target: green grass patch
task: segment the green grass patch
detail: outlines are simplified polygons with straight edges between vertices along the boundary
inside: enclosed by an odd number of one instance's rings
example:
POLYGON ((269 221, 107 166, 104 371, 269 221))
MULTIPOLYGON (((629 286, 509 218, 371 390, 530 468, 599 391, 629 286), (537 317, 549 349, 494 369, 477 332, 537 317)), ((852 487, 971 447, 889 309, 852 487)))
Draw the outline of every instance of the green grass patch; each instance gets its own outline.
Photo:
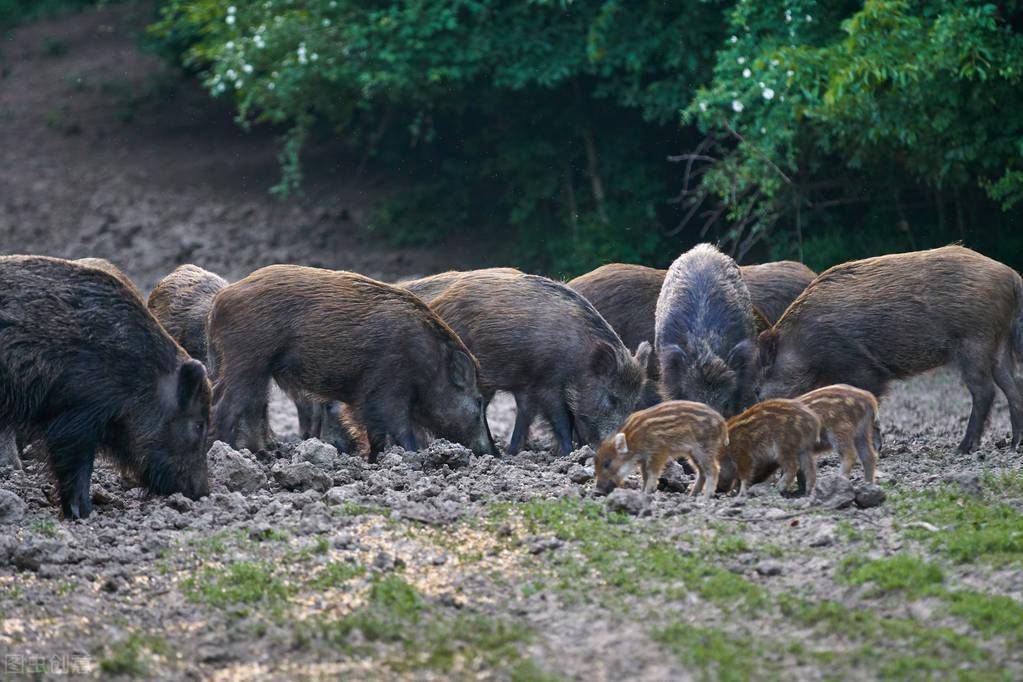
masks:
POLYGON ((958 487, 948 485, 932 490, 900 497, 898 505, 899 514, 903 521, 922 520, 937 526, 942 530, 934 532, 918 528, 904 528, 903 532, 907 537, 922 540, 951 560, 959 563, 977 561, 983 561, 997 565, 1009 563, 1023 565, 1023 516, 1009 500, 1023 498, 1023 473, 1012 472, 983 479, 983 495, 977 496, 964 494, 958 487))
POLYGON ((314 577, 307 583, 310 588, 317 589, 326 589, 338 587, 342 585, 348 581, 365 573, 365 568, 356 564, 345 562, 330 562, 314 575, 314 577))
POLYGON ((888 558, 875 560, 864 560, 856 558, 848 558, 842 562, 838 576, 840 581, 848 584, 859 585, 870 583, 874 585, 876 592, 882 594, 897 591, 905 592, 908 597, 919 596, 942 584, 944 580, 944 573, 940 567, 921 558, 910 555, 900 554, 888 558))
POLYGON ((187 597, 193 602, 205 604, 217 608, 230 609, 243 616, 249 612, 243 607, 257 604, 273 607, 281 606, 290 594, 290 589, 276 576, 272 567, 267 564, 247 561, 243 561, 230 564, 222 568, 206 568, 197 576, 190 577, 183 582, 183 588, 187 597))
POLYGON ((655 631, 652 637, 677 656, 683 664, 697 668, 703 679, 727 682, 740 682, 755 677, 764 677, 761 658, 763 654, 750 638, 726 632, 716 628, 705 628, 677 622, 655 631))
POLYGON ((110 646, 98 663, 99 671, 107 675, 120 675, 134 677, 143 677, 151 674, 151 665, 155 657, 166 655, 168 651, 168 645, 162 640, 152 636, 135 633, 131 635, 126 639, 110 646))
POLYGON ((46 518, 35 521, 30 527, 30 530, 35 533, 47 537, 52 538, 57 537, 59 529, 58 525, 53 519, 46 518))
POLYGON ((1023 641, 1023 604, 1009 597, 1001 595, 991 595, 973 591, 962 590, 948 593, 943 596, 948 605, 949 613, 966 621, 978 631, 986 635, 1002 636, 1017 642, 1023 641))
MULTIPOLYGON (((702 547, 694 542, 691 553, 658 539, 657 528, 637 528, 629 516, 609 512, 598 503, 567 499, 554 500, 533 500, 525 503, 496 507, 489 521, 495 530, 516 515, 524 524, 529 534, 552 535, 572 544, 576 552, 557 552, 540 559, 551 564, 558 578, 553 586, 571 597, 597 585, 613 588, 613 593, 603 592, 601 598, 654 595, 679 598, 692 591, 709 601, 724 607, 742 606, 756 609, 769 602, 761 588, 737 574, 716 566, 702 558, 702 547)), ((737 539, 723 541, 724 552, 742 551, 746 544, 737 539)))

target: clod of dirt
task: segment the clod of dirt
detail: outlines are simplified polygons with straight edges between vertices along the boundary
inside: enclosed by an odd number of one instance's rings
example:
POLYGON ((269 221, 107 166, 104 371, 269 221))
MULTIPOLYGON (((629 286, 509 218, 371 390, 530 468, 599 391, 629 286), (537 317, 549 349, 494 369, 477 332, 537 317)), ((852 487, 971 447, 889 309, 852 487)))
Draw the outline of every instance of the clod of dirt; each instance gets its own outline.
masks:
POLYGON ((775 576, 780 575, 783 571, 783 565, 777 561, 771 560, 764 560, 757 564, 755 568, 757 573, 763 576, 775 576))
POLYGON ((856 491, 855 496, 855 503, 858 508, 871 508, 880 506, 885 501, 887 496, 885 491, 878 486, 873 484, 865 484, 856 491))
POLYGON ((278 463, 273 467, 272 472, 277 483, 287 490, 295 491, 314 490, 323 493, 332 487, 333 479, 328 475, 309 462, 301 462, 296 464, 278 463))
POLYGON ((24 516, 26 505, 22 499, 12 492, 6 490, 0 489, 0 524, 11 523, 18 521, 24 516))
POLYGON ((318 439, 312 438, 298 443, 292 458, 292 463, 308 462, 320 468, 331 470, 338 468, 340 464, 340 458, 337 448, 318 439))
POLYGON ((43 564, 62 564, 68 561, 69 552, 66 544, 58 540, 50 539, 29 538, 15 549, 11 558, 11 563, 16 567, 22 570, 38 571, 43 564))
POLYGON ((606 497, 606 505, 611 511, 615 511, 633 515, 638 515, 642 513, 646 506, 646 497, 640 491, 621 488, 616 488, 606 497))
POLYGON ((208 464, 211 482, 215 488, 218 484, 229 491, 250 494, 267 487, 267 478, 262 468, 248 450, 237 451, 221 441, 216 441, 208 453, 208 464))
POLYGON ((689 487, 689 479, 683 466, 674 461, 669 461, 665 467, 659 480, 659 489, 672 492, 683 493, 687 492, 689 487))
POLYGON ((589 446, 584 444, 584 446, 573 452, 570 456, 572 460, 579 464, 584 465, 595 458, 595 451, 589 446))
POLYGON ((819 529, 810 540, 809 545, 811 547, 827 547, 833 545, 836 540, 835 527, 828 525, 819 529))
POLYGON ((593 479, 594 475, 594 468, 591 466, 585 466, 578 464, 572 464, 569 468, 567 473, 569 480, 577 484, 583 484, 593 479))
POLYGON ((851 481, 846 477, 839 475, 832 475, 819 478, 811 498, 811 502, 827 509, 839 509, 847 507, 854 502, 856 494, 851 481))
POLYGON ((964 494, 971 496, 982 496, 982 491, 981 478, 976 472, 960 472, 951 478, 959 487, 964 494))
POLYGON ((422 452, 409 454, 417 454, 421 456, 422 465, 424 469, 438 469, 445 465, 452 469, 468 467, 471 461, 472 451, 459 444, 452 443, 446 440, 441 439, 433 442, 422 452))
POLYGON ((770 482, 763 482, 750 486, 747 490, 747 495, 752 498, 755 497, 759 497, 768 496, 776 492, 776 486, 770 482))

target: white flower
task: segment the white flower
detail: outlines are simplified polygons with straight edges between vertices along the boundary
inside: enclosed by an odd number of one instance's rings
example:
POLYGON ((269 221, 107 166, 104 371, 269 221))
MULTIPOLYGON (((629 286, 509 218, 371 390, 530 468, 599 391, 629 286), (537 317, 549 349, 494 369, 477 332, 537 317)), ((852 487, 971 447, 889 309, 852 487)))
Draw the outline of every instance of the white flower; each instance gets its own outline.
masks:
POLYGON ((304 43, 301 43, 297 50, 297 54, 298 60, 300 64, 307 64, 307 52, 304 43))
POLYGON ((701 101, 699 104, 699 109, 700 107, 701 112, 706 112, 708 107, 707 103, 705 101, 701 101))
POLYGON ((733 34, 730 38, 730 42, 733 44, 737 43, 738 41, 738 37, 734 35, 733 34))
POLYGON ((745 68, 742 73, 743 77, 746 78, 750 78, 751 76, 751 71, 749 68, 745 68))
POLYGON ((246 73, 252 73, 253 69, 252 65, 250 64, 244 64, 242 68, 242 70, 246 73))
POLYGON ((738 64, 742 65, 743 64, 746 62, 746 58, 742 56, 741 56, 737 58, 737 60, 738 64))
POLYGON ((766 134, 767 131, 765 127, 761 127, 760 131, 762 135, 763 134, 766 134))
POLYGON ((770 88, 764 88, 762 94, 765 100, 772 100, 775 95, 775 91, 770 88))
POLYGON ((764 82, 760 81, 762 82, 758 82, 758 86, 763 89, 765 86, 764 82))
POLYGON ((234 6, 229 6, 227 10, 228 15, 232 15, 236 13, 236 7, 234 6))
POLYGON ((234 49, 234 42, 232 41, 228 41, 225 45, 225 49, 230 50, 234 49))
POLYGON ((269 90, 273 90, 275 89, 275 85, 273 82, 269 82, 271 83, 268 83, 267 87, 269 90))
POLYGON ((254 45, 258 48, 265 48, 265 40, 259 35, 254 36, 254 45))
POLYGON ((318 53, 313 53, 310 55, 310 59, 313 61, 317 61, 318 59, 318 53))
POLYGON ((243 85, 243 81, 242 80, 239 80, 235 81, 235 88, 237 89, 241 89, 243 85))
POLYGON ((324 18, 322 21, 322 25, 325 27, 329 27, 331 24, 331 22, 329 18, 324 18))
POLYGON ((235 22, 235 16, 229 14, 226 18, 226 23, 229 25, 233 25, 235 22))
POLYGON ((743 111, 744 107, 743 103, 738 100, 733 100, 732 104, 732 108, 736 113, 740 113, 743 111))
POLYGON ((225 77, 229 80, 235 80, 237 76, 236 72, 232 69, 228 69, 225 74, 225 77))
POLYGON ((813 20, 811 15, 808 14, 804 16, 807 23, 811 23, 813 20))
POLYGON ((792 17, 791 10, 786 9, 785 14, 785 20, 786 22, 790 22, 792 21, 792 17))
POLYGON ((778 66, 779 64, 779 60, 775 59, 772 59, 770 63, 771 63, 772 66, 778 66))

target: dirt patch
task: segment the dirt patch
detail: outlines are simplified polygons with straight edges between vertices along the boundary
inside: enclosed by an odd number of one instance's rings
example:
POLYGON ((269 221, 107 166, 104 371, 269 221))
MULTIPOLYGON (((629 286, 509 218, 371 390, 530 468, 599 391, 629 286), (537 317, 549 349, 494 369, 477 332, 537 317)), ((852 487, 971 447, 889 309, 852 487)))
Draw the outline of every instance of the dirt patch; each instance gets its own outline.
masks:
MULTIPOLYGON (((510 458, 460 456, 451 445, 443 453, 388 451, 374 466, 312 441, 288 442, 272 452, 231 454, 259 475, 238 484, 221 454, 213 459, 213 494, 196 503, 177 496, 150 499, 105 464, 96 470, 94 516, 82 523, 60 522, 45 465, 27 456, 24 471, 0 473, 0 488, 25 501, 24 515, 3 527, 0 543, 0 648, 22 661, 66 660, 93 677, 113 673, 234 679, 345 674, 424 679, 483 676, 496 679, 581 678, 680 679, 720 675, 728 662, 744 677, 896 676, 914 664, 941 671, 1023 675, 1023 659, 1011 617, 1021 614, 1023 544, 1011 534, 960 547, 941 538, 968 538, 940 501, 947 495, 951 509, 1017 510, 1023 509, 1023 470, 1019 454, 998 447, 1008 426, 1004 405, 999 405, 985 447, 969 458, 953 452, 969 405, 958 379, 941 371, 899 386, 881 408, 885 440, 880 469, 885 500, 877 507, 828 509, 809 498, 782 498, 767 486, 745 501, 724 497, 705 506, 680 493, 661 491, 642 499, 637 518, 613 510, 586 479, 587 448, 560 459, 542 450, 510 458), (992 604, 1011 618, 993 624, 992 604)), ((837 477, 839 460, 830 454, 821 461, 822 481, 837 477)), ((495 424, 511 421, 508 401, 494 406, 495 424)), ((865 488, 854 474, 850 489, 865 488)))

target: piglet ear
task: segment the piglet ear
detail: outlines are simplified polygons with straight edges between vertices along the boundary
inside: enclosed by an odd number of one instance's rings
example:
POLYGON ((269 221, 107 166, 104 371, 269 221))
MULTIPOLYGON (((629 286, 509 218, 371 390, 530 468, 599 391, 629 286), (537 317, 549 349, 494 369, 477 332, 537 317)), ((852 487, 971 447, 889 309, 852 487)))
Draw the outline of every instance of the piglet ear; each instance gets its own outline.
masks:
POLYGON ((643 341, 637 348, 635 355, 635 359, 645 373, 648 371, 648 366, 652 352, 651 344, 647 341, 643 341))
POLYGON ((200 408, 204 403, 208 403, 209 395, 209 386, 205 367, 199 360, 189 359, 181 365, 178 374, 178 387, 177 396, 179 408, 184 412, 194 408, 200 408))
POLYGON ((686 362, 686 353, 680 345, 676 344, 665 344, 658 349, 658 358, 660 362, 661 373, 662 379, 680 375, 686 362))
POLYGON ((621 455, 627 454, 629 452, 626 437, 624 433, 620 432, 615 435, 614 440, 614 444, 617 452, 621 455))
POLYGON ((757 339, 757 357, 760 368, 765 369, 773 365, 777 356, 778 332, 773 328, 760 333, 757 339))
POLYGON ((617 369, 617 360, 614 349, 607 343, 599 342, 591 358, 591 367, 595 374, 599 376, 612 376, 617 369))

